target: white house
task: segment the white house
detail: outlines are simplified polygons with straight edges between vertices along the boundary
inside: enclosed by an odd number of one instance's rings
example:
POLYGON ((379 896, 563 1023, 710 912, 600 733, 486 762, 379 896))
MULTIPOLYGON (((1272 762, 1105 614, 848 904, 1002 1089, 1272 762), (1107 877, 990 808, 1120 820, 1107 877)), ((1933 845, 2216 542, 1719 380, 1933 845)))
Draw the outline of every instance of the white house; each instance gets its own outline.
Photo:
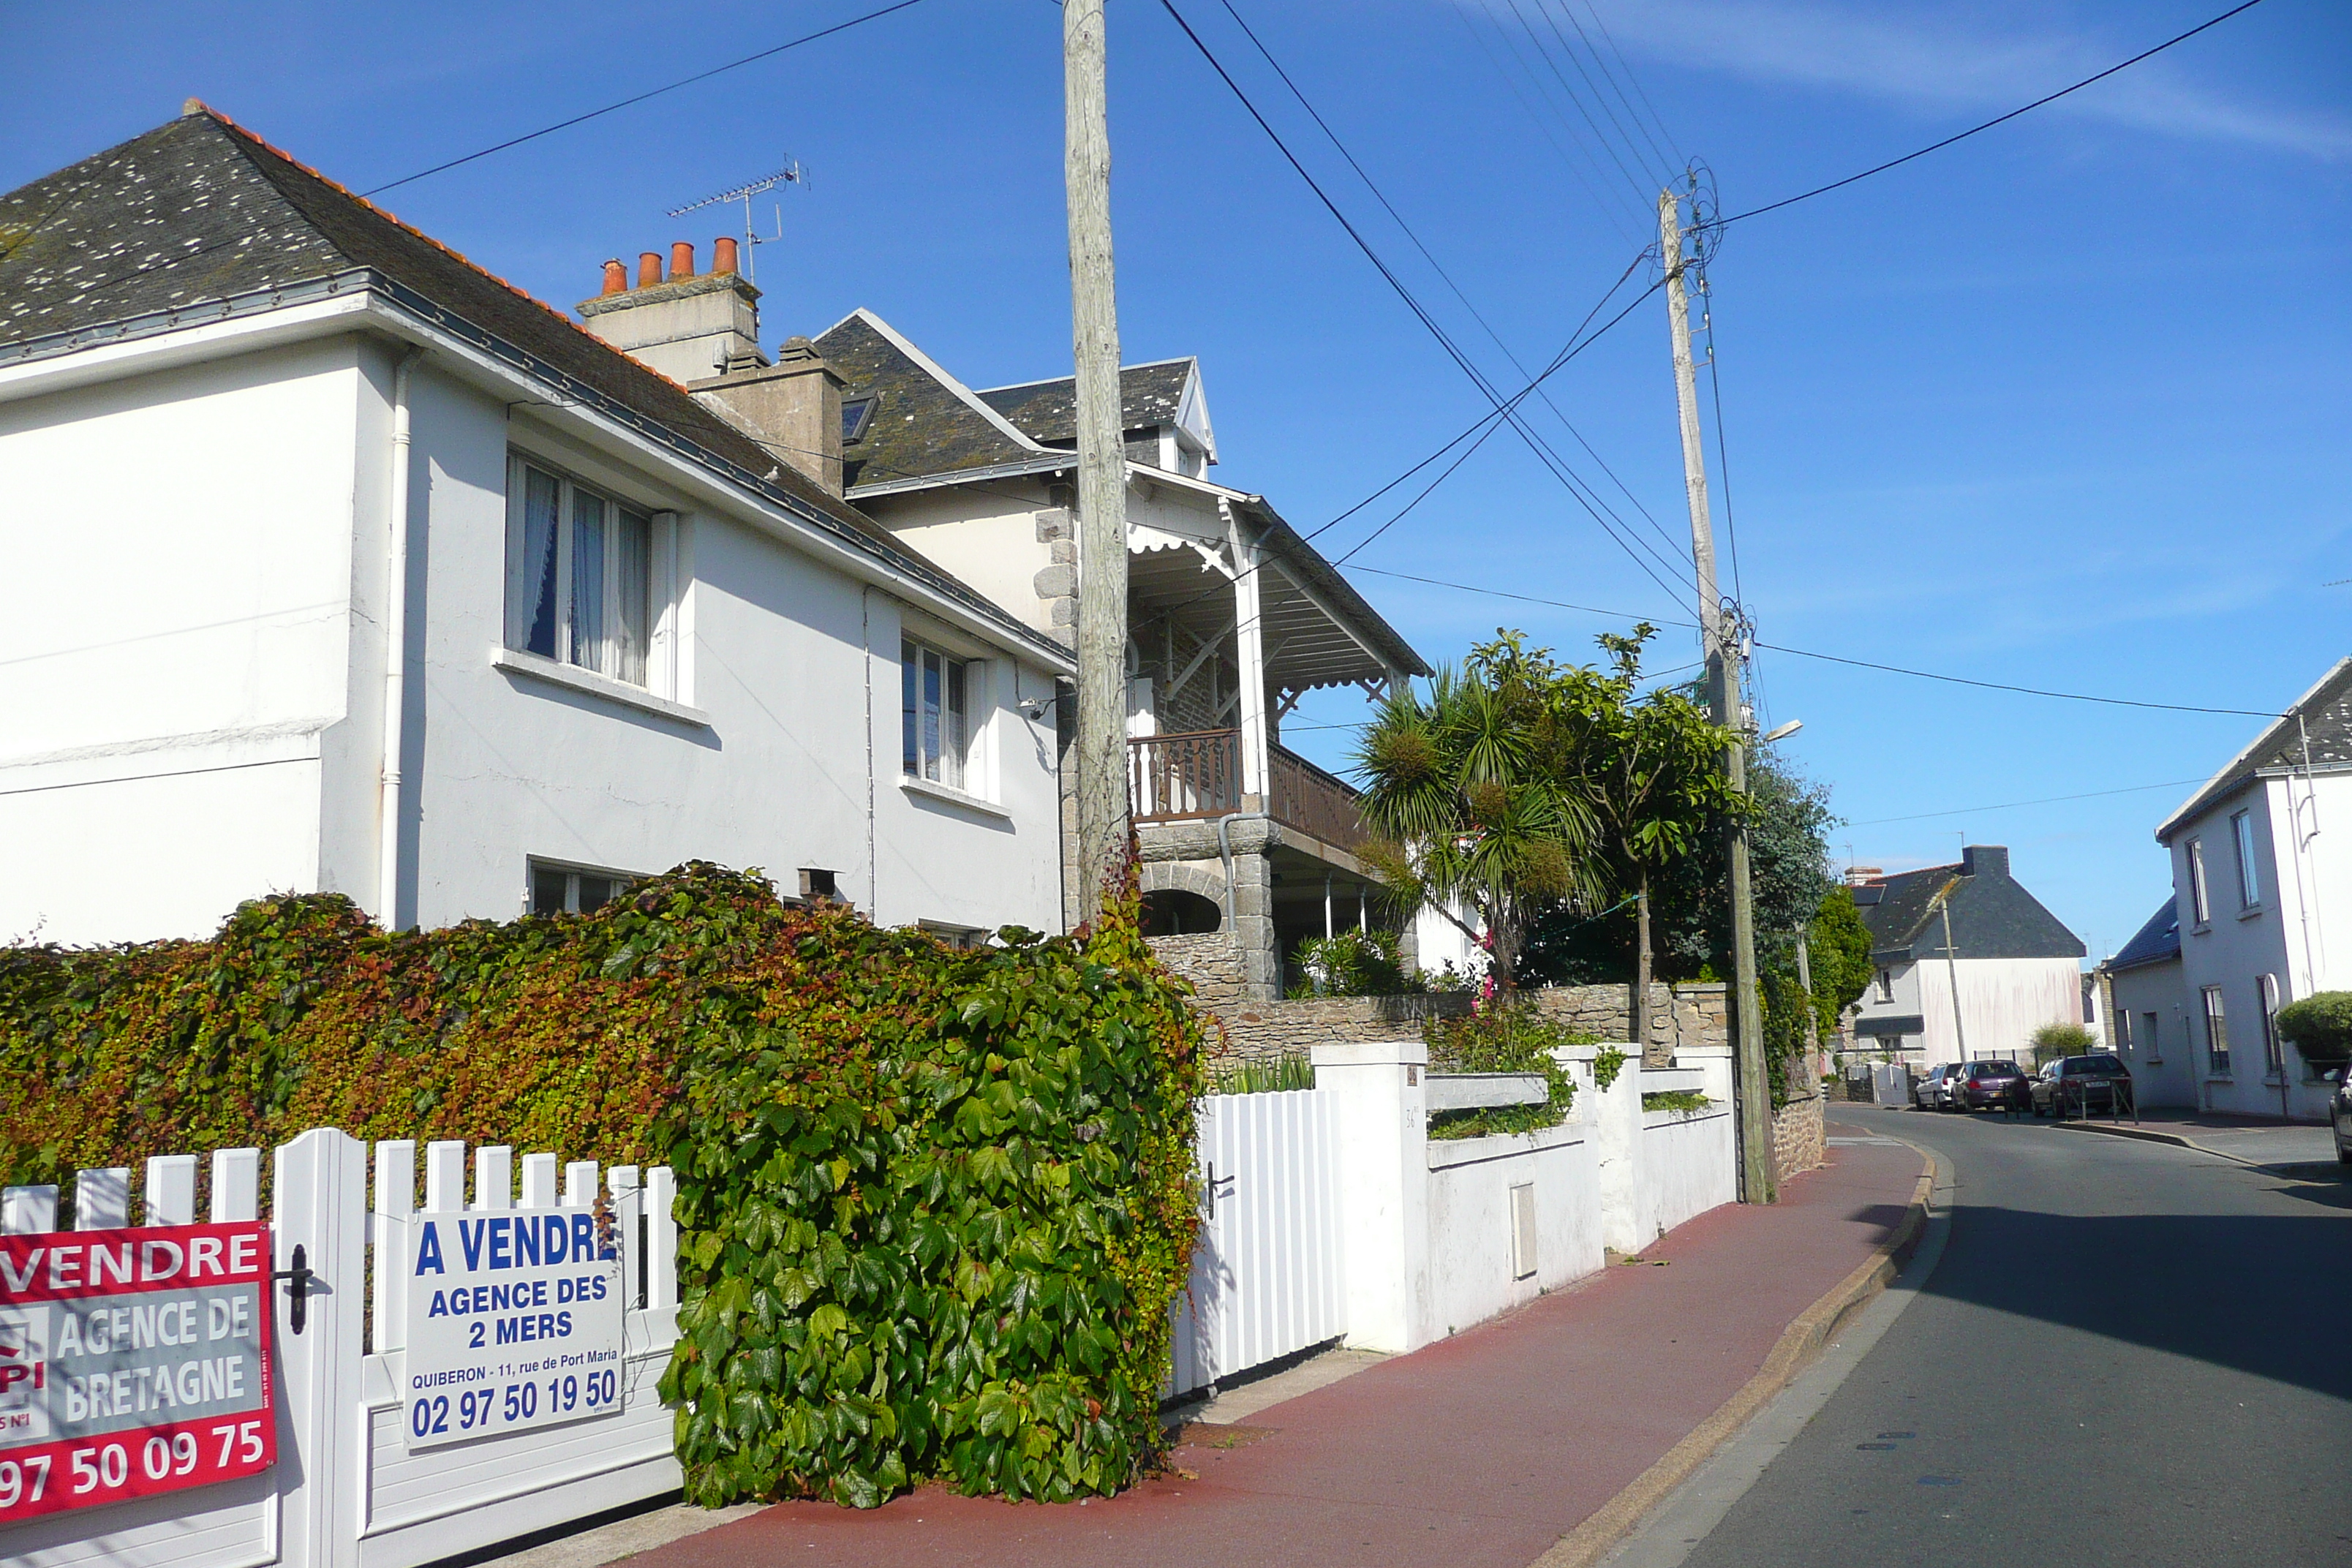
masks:
POLYGON ((2084 946, 2011 875, 2008 849, 1998 846, 1968 846, 1960 863, 1857 879, 1851 890, 1873 941, 1874 980, 1859 1002, 1853 1033, 1868 1046, 1921 1065, 1989 1058, 2030 1059, 2032 1034, 2045 1024, 2083 1020, 2080 962, 2084 946))
MULTIPOLYGON (((2155 835, 2170 858, 2179 958, 2169 996, 2152 992, 2134 1002, 2135 1031, 2158 1019, 2158 1049, 2179 1049, 2189 1067, 2180 1102, 2216 1111, 2325 1121, 2329 1086, 2319 1082, 2275 1029, 2275 1014, 2284 1005, 2318 991, 2352 989, 2352 833, 2327 838, 2326 826, 2352 819, 2352 658, 2341 661, 2160 825, 2155 835)), ((2124 1007, 2118 974, 2117 1030, 2124 1007)))
POLYGON ((2197 1066, 2200 1053, 2198 1031, 2201 1021, 2189 1015, 2181 970, 2180 928, 2176 903, 2168 897, 2128 942, 2097 967, 2108 1000, 2110 1047, 2119 1054, 2131 1072, 2138 1102, 2147 1106, 2194 1107, 2200 1102, 2203 1075, 2197 1066))
POLYGON ((647 286, 688 311, 720 306, 733 355, 717 390, 688 390, 194 103, 181 119, 0 197, 0 493, 8 497, 6 602, 0 644, 0 938, 83 942, 207 933, 237 901, 274 889, 343 891, 383 922, 406 926, 593 905, 629 880, 695 857, 767 871, 787 893, 835 894, 887 923, 1060 929, 1058 782, 1048 700, 1068 651, 908 547, 839 497, 838 464, 761 445, 763 417, 789 437, 824 411, 824 376, 758 351, 755 292, 722 253, 699 279, 686 247, 647 286))
MULTIPOLYGON (((1363 839, 1351 787, 1281 744, 1281 723, 1308 689, 1354 686, 1377 695, 1429 666, 1264 498, 1208 479, 1218 452, 1197 362, 1185 358, 1123 368, 1121 393, 1127 468, 1130 791, 1148 924, 1163 957, 1218 1003, 1280 995, 1286 958, 1301 940, 1366 920, 1376 885, 1356 853, 1363 839)), ((822 333, 809 346, 839 379, 845 495, 895 536, 971 583, 1010 617, 1060 642, 1074 635, 1080 557, 1075 518, 1075 396, 1069 378, 976 391, 877 314, 860 309, 822 333)), ((1059 711, 1066 744, 1076 714, 1059 711)))

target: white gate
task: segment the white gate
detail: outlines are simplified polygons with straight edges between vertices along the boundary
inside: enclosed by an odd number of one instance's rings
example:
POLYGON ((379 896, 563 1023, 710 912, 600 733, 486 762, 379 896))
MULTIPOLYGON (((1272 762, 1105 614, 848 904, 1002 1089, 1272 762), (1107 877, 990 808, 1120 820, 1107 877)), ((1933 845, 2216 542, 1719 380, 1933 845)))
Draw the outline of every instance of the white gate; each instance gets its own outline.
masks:
MULTIPOLYGON (((511 1150, 488 1146, 472 1151, 470 1195, 466 1145, 440 1142, 426 1147, 425 1211, 582 1210, 604 1198, 621 1262, 625 1310, 620 1415, 526 1429, 410 1453, 403 1436, 406 1290, 401 1262, 417 1213, 414 1142, 378 1142, 371 1205, 367 1146, 335 1130, 313 1130, 276 1152, 271 1223, 277 1270, 307 1265, 301 1331, 294 1331, 294 1281, 273 1284, 278 1461, 271 1471, 215 1486, 35 1518, 0 1530, 0 1559, 13 1568, 120 1564, 133 1568, 408 1568, 677 1489, 672 1416, 655 1393, 677 1334, 673 1173, 575 1162, 561 1168, 553 1152, 524 1155, 519 1204, 511 1150)), ((144 1226, 195 1221, 196 1156, 152 1158, 144 1170, 144 1226)), ((259 1151, 247 1148, 213 1153, 209 1219, 219 1223, 257 1216, 259 1151)), ((75 1180, 74 1227, 86 1231, 130 1225, 130 1170, 81 1171, 75 1180)), ((0 1199, 0 1233, 25 1236, 56 1229, 58 1189, 17 1186, 0 1199)))
POLYGON ((1203 1188, 1203 1223, 1192 1260, 1188 1290, 1175 1309, 1171 1394, 1185 1394, 1344 1334, 1347 1330, 1331 1099, 1322 1090, 1204 1097, 1199 1110, 1199 1154, 1203 1188))

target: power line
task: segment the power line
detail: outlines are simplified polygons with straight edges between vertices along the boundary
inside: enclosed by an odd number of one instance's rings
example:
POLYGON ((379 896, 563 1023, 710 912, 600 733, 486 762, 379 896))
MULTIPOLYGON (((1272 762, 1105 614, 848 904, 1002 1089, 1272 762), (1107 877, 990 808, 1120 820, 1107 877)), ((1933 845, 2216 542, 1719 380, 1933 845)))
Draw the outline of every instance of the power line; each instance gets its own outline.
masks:
POLYGON ((2184 787, 2203 783, 2203 779, 2187 779, 2029 800, 1989 805, 1847 823, 1848 826, 1874 826, 2075 801, 2149 791, 2154 789, 2184 787))
POLYGON ((1506 419, 1541 461, 1648 577, 1672 598, 1679 592, 1654 571, 1633 546, 1638 542, 1669 572, 1680 575, 1679 569, 1643 540, 1611 521, 1588 496, 1571 470, 1515 416, 1516 402, 1507 405, 1328 195, 1171 0, 1160 0, 1166 11, 1328 212, 1448 355, 1506 419))
POLYGON ((1908 153, 1816 188, 1715 222, 1717 228, 1822 195, 1899 166, 1998 126, 2108 78, 2210 29, 2253 7, 2262 0, 2245 0, 2228 11, 2116 65, 2063 89, 1964 131, 1908 153))
MULTIPOLYGON (((1526 367, 1423 241, 1235 7, 1233 0, 1219 0, 1224 9, 1394 223, 1523 379, 1529 375, 1526 367)), ((1538 395, 1566 429, 1671 549, 1680 552, 1686 548, 1670 535, 1554 402, 1548 389, 1539 387, 1538 395)))
POLYGON ((361 193, 369 197, 488 156, 809 44, 919 4, 921 0, 898 0, 891 4, 779 45, 557 122, 402 177, 361 193))
MULTIPOLYGON (((2214 715, 2281 718, 2277 711, 2166 703, 2037 689, 1872 662, 1790 647, 1758 642, 1753 646, 1801 657, 1926 679, 2057 700, 2149 710, 2214 715)), ((1654 625, 1687 627, 1695 625, 1686 621, 1659 620, 1624 611, 1581 605, 1358 564, 1348 569, 1476 595, 1612 617, 1627 621, 1650 621, 1654 625)))

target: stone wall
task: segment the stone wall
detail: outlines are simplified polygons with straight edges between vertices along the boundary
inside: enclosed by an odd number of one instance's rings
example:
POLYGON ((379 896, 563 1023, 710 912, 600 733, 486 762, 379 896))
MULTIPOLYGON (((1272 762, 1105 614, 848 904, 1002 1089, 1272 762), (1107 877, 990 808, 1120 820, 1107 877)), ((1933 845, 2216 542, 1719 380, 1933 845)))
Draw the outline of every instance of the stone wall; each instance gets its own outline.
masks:
MULTIPOLYGON (((1649 1010, 1650 1045, 1670 1051, 1691 1046, 1726 1046, 1729 1039, 1727 987, 1720 983, 1652 983, 1649 1010)), ((1600 984, 1570 987, 1545 987, 1531 993, 1540 1009, 1579 1029, 1610 1040, 1630 1040, 1632 988, 1631 984, 1600 984)))
POLYGON ((1255 1059, 1307 1055, 1314 1046, 1376 1041, 1420 1041, 1427 1018, 1467 1015, 1473 1001, 1467 993, 1368 998, 1318 998, 1247 1003, 1217 1010, 1223 1024, 1229 1054, 1238 1058, 1255 1059))
POLYGON ((1264 1002, 1280 996, 1281 967, 1273 919, 1270 850, 1280 842, 1280 828, 1262 817, 1231 823, 1222 845, 1213 819, 1138 824, 1139 879, 1141 892, 1178 889, 1208 898, 1229 915, 1231 930, 1216 938, 1238 958, 1248 998, 1264 1002), (1232 888, 1226 887, 1224 850, 1232 851, 1232 888))
POLYGON ((1191 983, 1195 990, 1197 1006, 1222 1015, 1248 1002, 1247 974, 1242 953, 1224 932, 1153 937, 1146 939, 1162 965, 1191 983))
POLYGON ((1814 1169, 1825 1163, 1826 1152, 1823 1097, 1818 1094, 1790 1101, 1774 1111, 1772 1131, 1775 1181, 1783 1182, 1795 1173, 1814 1169))

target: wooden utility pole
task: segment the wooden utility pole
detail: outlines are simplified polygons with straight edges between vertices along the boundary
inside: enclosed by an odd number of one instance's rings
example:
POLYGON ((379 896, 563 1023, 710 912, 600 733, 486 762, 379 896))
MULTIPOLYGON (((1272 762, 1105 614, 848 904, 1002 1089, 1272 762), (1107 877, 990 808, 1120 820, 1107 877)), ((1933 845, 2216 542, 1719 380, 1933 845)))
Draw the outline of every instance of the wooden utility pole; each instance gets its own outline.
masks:
MULTIPOLYGON (((1669 188, 1658 197, 1662 263, 1664 267, 1699 613, 1712 717, 1732 734, 1724 757, 1727 782, 1734 794, 1744 797, 1746 734, 1736 622, 1719 600, 1690 334, 1683 237, 1675 195, 1669 188)), ((1727 841, 1734 971, 1732 996, 1741 1202, 1772 1203, 1771 1111, 1763 1058, 1762 1026, 1755 955, 1748 844, 1743 813, 1735 815, 1727 841)))
POLYGON ((1072 295, 1078 492, 1079 596, 1077 629, 1076 727, 1077 904, 1081 920, 1093 920, 1101 910, 1107 880, 1123 862, 1129 833, 1124 673, 1128 622, 1127 539, 1118 336, 1110 218, 1104 0, 1065 0, 1066 182, 1072 295))

